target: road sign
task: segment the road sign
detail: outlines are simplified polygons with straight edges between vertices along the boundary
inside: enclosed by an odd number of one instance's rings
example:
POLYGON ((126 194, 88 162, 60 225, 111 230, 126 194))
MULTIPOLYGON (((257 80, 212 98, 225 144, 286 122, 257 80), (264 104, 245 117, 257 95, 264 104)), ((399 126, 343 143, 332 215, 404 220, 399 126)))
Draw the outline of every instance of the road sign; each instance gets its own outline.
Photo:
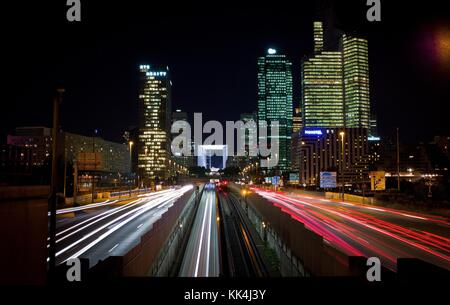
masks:
POLYGON ((272 184, 274 185, 278 185, 280 181, 280 177, 279 176, 276 176, 272 177, 272 184))
POLYGON ((337 174, 336 172, 320 172, 320 187, 323 188, 336 188, 337 186, 336 180, 337 174))
POLYGON ((289 184, 299 184, 299 173, 289 173, 289 184))

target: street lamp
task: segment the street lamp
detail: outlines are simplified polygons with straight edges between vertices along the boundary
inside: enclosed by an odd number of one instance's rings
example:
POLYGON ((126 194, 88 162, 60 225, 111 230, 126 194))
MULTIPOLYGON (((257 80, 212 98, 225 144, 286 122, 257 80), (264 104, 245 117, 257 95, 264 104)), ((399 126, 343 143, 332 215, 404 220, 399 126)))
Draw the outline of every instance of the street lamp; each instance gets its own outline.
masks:
POLYGON ((341 188, 342 194, 342 200, 344 200, 344 180, 343 176, 344 168, 344 139, 345 133, 346 132, 342 131, 338 134, 341 136, 341 178, 342 190, 341 188))
POLYGON ((129 148, 130 158, 130 162, 131 164, 132 156, 132 147, 134 144, 134 142, 133 141, 129 141, 129 148))
MULTIPOLYGON (((134 144, 134 142, 133 141, 129 141, 129 148, 130 164, 130 176, 133 176, 133 169, 132 152, 132 147, 134 144)), ((133 186, 135 182, 133 180, 133 186)), ((139 187, 139 182, 138 184, 138 189, 139 187)))

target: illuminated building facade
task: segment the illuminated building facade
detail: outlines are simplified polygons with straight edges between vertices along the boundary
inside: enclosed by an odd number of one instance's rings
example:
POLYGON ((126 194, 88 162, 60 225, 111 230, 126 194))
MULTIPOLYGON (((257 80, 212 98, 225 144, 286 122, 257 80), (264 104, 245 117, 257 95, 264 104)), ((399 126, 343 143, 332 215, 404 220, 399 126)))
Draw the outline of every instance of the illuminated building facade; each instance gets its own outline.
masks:
MULTIPOLYGON (((276 49, 269 49, 266 56, 258 58, 258 120, 260 125, 262 121, 266 121, 268 126, 273 122, 277 121, 279 125, 279 153, 276 157, 278 160, 277 168, 283 171, 290 169, 291 155, 291 145, 293 108, 292 69, 292 63, 287 59, 285 55, 277 54, 276 49)), ((270 144, 273 139, 269 128, 267 141, 270 144)))
POLYGON ((345 126, 348 128, 369 128, 370 112, 369 79, 368 42, 364 39, 344 34, 342 37, 342 46, 344 86, 345 114, 345 126))
POLYGON ((368 43, 366 39, 345 34, 341 37, 340 50, 324 50, 323 28, 321 22, 314 22, 314 55, 303 60, 301 73, 302 89, 302 104, 303 126, 307 127, 334 128, 341 127, 370 129, 369 63, 368 54, 368 43))
POLYGON ((296 133, 300 131, 302 127, 302 116, 301 109, 300 107, 296 107, 294 110, 293 121, 293 133, 296 133))
POLYGON ((318 21, 317 21, 313 23, 314 31, 314 54, 318 54, 322 52, 323 50, 323 43, 324 45, 323 39, 324 35, 323 34, 323 26, 322 22, 318 21))
POLYGON ((343 77, 342 60, 341 52, 325 51, 303 61, 301 74, 302 78, 302 105, 303 127, 316 127, 327 128, 344 127, 344 99, 342 77, 343 77))
POLYGON ((337 177, 339 184, 344 179, 345 183, 354 184, 360 184, 367 181, 369 169, 370 156, 369 154, 367 129, 361 128, 349 128, 343 129, 339 128, 327 129, 313 128, 315 129, 304 129, 300 135, 301 146, 300 151, 300 183, 306 186, 318 186, 320 182, 319 179, 321 171, 332 171, 337 172, 337 177), (344 131, 344 162, 342 162, 342 137, 339 133, 344 131), (341 175, 343 169, 343 178, 341 175))
POLYGON ((139 94, 139 130, 138 153, 138 168, 139 174, 144 183, 153 182, 158 182, 166 179, 171 175, 170 170, 170 139, 171 109, 171 83, 168 68, 162 69, 151 69, 149 65, 140 65, 140 78, 141 82, 139 94))
MULTIPOLYGON (((194 166, 193 145, 192 139, 187 139, 187 140, 191 155, 186 155, 179 153, 177 153, 172 156, 172 160, 177 164, 183 166, 184 168, 188 168, 192 166, 194 166)), ((178 121, 183 121, 188 122, 188 116, 187 112, 181 111, 180 109, 176 109, 172 114, 172 124, 178 121)), ((179 135, 181 132, 178 134, 173 133, 172 135, 172 139, 179 135)))

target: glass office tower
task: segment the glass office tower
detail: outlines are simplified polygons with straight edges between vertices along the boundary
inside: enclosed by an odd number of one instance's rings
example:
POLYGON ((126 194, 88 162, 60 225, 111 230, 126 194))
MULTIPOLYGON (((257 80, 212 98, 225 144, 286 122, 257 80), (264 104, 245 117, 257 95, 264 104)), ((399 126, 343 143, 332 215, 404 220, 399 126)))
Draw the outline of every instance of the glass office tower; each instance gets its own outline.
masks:
POLYGON ((303 127, 308 128, 312 127, 329 128, 344 127, 344 101, 342 76, 343 78, 342 57, 341 52, 328 51, 324 51, 303 61, 301 74, 302 86, 301 85, 302 103, 303 127))
POLYGON ((140 65, 140 72, 139 115, 138 169, 141 179, 146 183, 156 183, 168 178, 170 174, 169 168, 170 156, 170 134, 171 112, 171 82, 169 77, 168 68, 162 69, 151 69, 149 65, 140 65))
MULTIPOLYGON (((273 121, 279 121, 279 153, 275 156, 278 160, 277 168, 282 171, 290 169, 291 153, 292 119, 293 115, 293 104, 292 97, 293 93, 292 84, 292 64, 285 55, 277 54, 276 49, 269 49, 266 56, 258 58, 258 122, 266 121, 269 127, 273 121)), ((275 139, 269 131, 268 136, 268 143, 275 139)))
POLYGON ((345 124, 347 128, 369 128, 370 112, 369 81, 369 70, 368 47, 368 42, 364 39, 351 36, 344 34, 342 38, 343 69, 344 77, 344 89, 345 111, 345 124))

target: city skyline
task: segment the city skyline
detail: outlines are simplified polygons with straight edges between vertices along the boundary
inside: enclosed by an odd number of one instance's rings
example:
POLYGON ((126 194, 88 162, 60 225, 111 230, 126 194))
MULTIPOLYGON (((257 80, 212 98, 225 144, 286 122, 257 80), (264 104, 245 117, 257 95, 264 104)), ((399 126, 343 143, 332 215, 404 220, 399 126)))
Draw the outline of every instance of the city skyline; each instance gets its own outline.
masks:
MULTIPOLYGON (((266 3, 213 4, 140 1, 121 2, 73 0, 57 3, 10 4, 3 19, 4 75, 0 128, 0 235, 5 246, 0 253, 0 284, 37 284, 71 295, 65 288, 104 285, 121 287, 110 292, 125 296, 124 286, 134 287, 134 297, 150 296, 150 303, 162 295, 166 303, 265 302, 287 304, 285 297, 297 301, 315 287, 335 299, 347 288, 372 294, 379 288, 407 286, 408 292, 428 290, 410 288, 417 283, 450 283, 450 126, 446 107, 450 97, 450 19, 440 5, 422 7, 376 0, 315 0, 286 4, 281 1, 266 3)), ((432 287, 438 296, 442 291, 432 287)))
MULTIPOLYGON (((155 47, 140 39, 142 21, 130 21, 124 29, 112 28, 93 46, 88 43, 103 30, 102 23, 109 24, 103 15, 90 22, 94 30, 91 35, 83 28, 69 28, 71 40, 64 36, 60 45, 65 51, 63 56, 58 56, 44 68, 41 63, 31 60, 30 77, 22 86, 23 90, 18 95, 16 85, 10 86, 8 92, 13 103, 5 105, 5 111, 9 114, 1 124, 2 133, 12 132, 15 126, 50 126, 51 100, 54 88, 61 83, 66 89, 61 125, 66 130, 90 135, 92 128, 98 129, 101 136, 113 140, 120 140, 123 132, 131 125, 136 125, 137 112, 135 108, 139 82, 134 72, 136 66, 143 63, 154 63, 170 66, 174 82, 173 96, 174 108, 189 109, 189 116, 203 108, 204 118, 222 121, 239 119, 239 113, 256 111, 257 103, 256 58, 271 46, 293 60, 294 108, 300 104, 300 64, 302 57, 313 52, 312 35, 313 5, 306 5, 304 15, 283 17, 263 10, 262 17, 275 22, 257 27, 245 24, 245 13, 233 15, 234 22, 227 27, 219 26, 224 19, 222 15, 211 17, 188 14, 181 17, 180 22, 188 26, 179 33, 175 31, 175 17, 153 18, 147 22, 163 26, 160 34, 153 35, 155 47), (120 124, 107 128, 109 120, 98 120, 94 113, 106 110, 115 122, 120 118, 120 124), (232 105, 219 114, 206 105, 214 103, 232 105), (79 127, 78 119, 70 117, 69 112, 83 117, 84 124, 79 127), (31 112, 23 113, 18 105, 27 105, 31 112), (81 89, 86 86, 94 90, 87 96, 81 89), (211 29, 200 28, 205 21, 212 25, 211 29), (122 88, 117 92, 105 88, 118 88, 119 83, 122 88), (98 55, 84 56, 88 51, 98 55), (208 45, 203 41, 210 37, 208 45), (110 103, 116 106, 106 108, 110 103)), ((342 14, 343 9, 349 7, 336 5, 336 17, 325 19, 328 23, 334 19, 335 26, 344 28, 350 33, 357 28, 370 41, 371 97, 378 123, 381 136, 394 136, 397 125, 401 128, 402 140, 413 141, 417 138, 428 141, 435 135, 441 135, 449 132, 442 112, 436 110, 446 97, 445 82, 450 76, 444 62, 435 61, 431 56, 420 56, 419 73, 409 74, 411 59, 423 54, 425 46, 433 37, 423 38, 423 33, 438 33, 446 31, 446 25, 439 21, 430 22, 426 14, 422 20, 415 20, 410 27, 399 25, 392 14, 386 14, 379 27, 372 26, 358 27, 358 18, 345 19, 351 15, 352 9, 342 14), (428 107, 423 109, 421 117, 411 105, 418 105, 426 98, 428 107), (393 62, 398 68, 397 73, 389 73, 393 62), (413 123, 421 120, 425 127, 413 123), (400 39, 397 33, 407 31, 400 39), (440 75, 430 80, 429 75, 440 75), (388 106, 393 111, 384 111, 388 106), (394 116, 395 112, 403 115, 394 116)), ((31 59, 40 54, 44 59, 54 53, 47 46, 42 46, 31 59)), ((6 66, 17 71, 11 71, 12 79, 16 79, 24 64, 19 61, 16 66, 6 66)), ((24 58, 20 51, 9 55, 14 59, 24 58)), ((139 17, 138 6, 130 8, 132 15, 139 17)), ((57 33, 55 29, 43 35, 45 39, 57 33)), ((17 42, 20 47, 29 44, 32 40, 17 42)), ((112 8, 112 17, 119 13, 112 8)), ((30 37, 31 32, 27 32, 24 37, 30 37)), ((92 6, 94 13, 98 8, 92 6)))

